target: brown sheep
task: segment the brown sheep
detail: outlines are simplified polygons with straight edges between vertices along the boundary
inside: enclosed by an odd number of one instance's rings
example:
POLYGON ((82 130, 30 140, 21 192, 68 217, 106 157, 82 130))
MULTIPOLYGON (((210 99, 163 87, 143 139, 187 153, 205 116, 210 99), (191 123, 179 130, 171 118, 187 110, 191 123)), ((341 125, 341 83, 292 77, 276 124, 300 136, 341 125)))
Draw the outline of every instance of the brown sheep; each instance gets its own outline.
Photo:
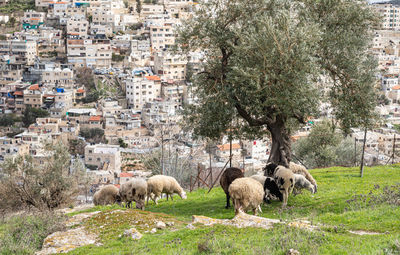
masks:
POLYGON ((227 168, 222 175, 220 179, 220 184, 226 195, 226 207, 224 208, 229 208, 230 206, 230 197, 229 190, 228 190, 230 185, 235 179, 244 177, 244 175, 241 169, 233 167, 229 168, 227 168))
POLYGON ((116 203, 120 205, 121 203, 121 198, 119 194, 119 189, 113 185, 111 184, 103 187, 98 191, 94 194, 93 201, 93 202, 95 206, 100 205, 105 205, 112 204, 116 203))
POLYGON ((238 178, 233 181, 229 187, 229 193, 232 198, 235 209, 235 215, 242 211, 246 212, 247 210, 251 209, 256 216, 257 214, 257 210, 261 211, 260 205, 263 201, 264 195, 264 191, 263 187, 260 182, 251 178, 247 177, 245 178, 238 178))

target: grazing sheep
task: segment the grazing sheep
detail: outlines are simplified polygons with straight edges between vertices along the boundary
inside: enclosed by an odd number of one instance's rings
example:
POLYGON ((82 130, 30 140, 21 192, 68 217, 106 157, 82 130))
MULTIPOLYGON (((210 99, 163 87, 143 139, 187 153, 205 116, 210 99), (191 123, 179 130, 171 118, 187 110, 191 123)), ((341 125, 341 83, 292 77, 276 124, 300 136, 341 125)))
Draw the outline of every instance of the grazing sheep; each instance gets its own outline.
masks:
POLYGON ((241 169, 233 167, 229 168, 227 168, 223 173, 220 179, 220 184, 226 195, 226 204, 225 208, 229 208, 230 206, 230 197, 228 189, 231 184, 235 179, 244 177, 244 175, 241 169))
POLYGON ((313 186, 314 184, 314 193, 318 192, 317 191, 317 184, 315 180, 309 172, 304 166, 291 162, 290 161, 289 168, 294 174, 300 174, 304 176, 313 186))
POLYGON ((121 203, 121 198, 119 194, 119 189, 113 185, 110 184, 103 187, 98 191, 94 194, 93 201, 93 202, 95 206, 100 205, 105 205, 117 203, 120 205, 121 203))
POLYGON ((252 178, 245 177, 247 178, 238 178, 233 181, 229 187, 229 193, 232 198, 233 203, 235 208, 235 216, 241 211, 245 212, 250 209, 253 211, 254 215, 257 215, 257 210, 261 211, 260 204, 263 202, 264 194, 263 186, 257 181, 252 178))
POLYGON ((159 175, 155 175, 155 176, 150 177, 147 182, 147 195, 148 193, 147 200, 147 205, 150 197, 158 205, 157 201, 159 197, 161 197, 162 192, 167 194, 167 200, 169 195, 173 201, 172 195, 173 193, 177 193, 182 199, 186 199, 187 197, 185 192, 176 180, 176 179, 170 176, 159 175))
POLYGON ((308 189, 311 193, 315 193, 315 189, 314 191, 315 186, 311 184, 311 182, 310 181, 306 179, 306 177, 300 174, 294 174, 295 184, 293 191, 294 196, 295 195, 299 194, 301 189, 308 189))
POLYGON ((272 198, 273 195, 281 201, 283 201, 283 196, 279 189, 278 185, 276 183, 273 178, 269 177, 266 177, 266 179, 264 183, 264 189, 265 193, 264 202, 268 203, 272 203, 270 201, 272 198))
POLYGON ((132 201, 136 202, 136 208, 143 210, 145 209, 145 199, 147 192, 147 183, 144 179, 140 178, 134 178, 126 183, 122 184, 120 190, 119 190, 122 201, 127 202, 126 207, 130 208, 131 206, 132 201))
POLYGON ((292 191, 294 187, 294 177, 293 172, 289 169, 283 166, 279 166, 275 164, 270 162, 271 163, 268 163, 264 169, 265 173, 265 175, 272 177, 273 177, 280 191, 282 192, 283 196, 283 203, 282 207, 286 207, 289 195, 292 191))

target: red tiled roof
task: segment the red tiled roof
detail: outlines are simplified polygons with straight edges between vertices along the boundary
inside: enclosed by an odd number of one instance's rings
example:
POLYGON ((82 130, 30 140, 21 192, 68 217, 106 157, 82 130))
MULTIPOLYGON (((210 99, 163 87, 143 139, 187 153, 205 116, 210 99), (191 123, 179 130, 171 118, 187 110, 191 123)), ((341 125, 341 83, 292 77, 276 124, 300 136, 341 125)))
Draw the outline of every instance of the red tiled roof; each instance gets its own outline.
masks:
POLYGON ((86 91, 83 89, 79 89, 78 88, 77 93, 84 93, 86 91))
POLYGON ((126 173, 122 172, 124 173, 120 173, 120 177, 133 177, 133 173, 126 173))
POLYGON ((89 121, 100 121, 101 120, 101 116, 91 116, 89 119, 89 121))
POLYGON ((14 95, 23 95, 23 92, 21 91, 16 91, 15 90, 14 95))
POLYGON ((29 88, 29 90, 39 90, 39 85, 37 84, 33 85, 32 84, 29 88))
POLYGON ((160 77, 156 76, 146 76, 146 77, 148 80, 159 81, 161 80, 160 77))
POLYGON ((400 89, 400 85, 395 85, 397 86, 392 87, 392 90, 399 90, 400 89))

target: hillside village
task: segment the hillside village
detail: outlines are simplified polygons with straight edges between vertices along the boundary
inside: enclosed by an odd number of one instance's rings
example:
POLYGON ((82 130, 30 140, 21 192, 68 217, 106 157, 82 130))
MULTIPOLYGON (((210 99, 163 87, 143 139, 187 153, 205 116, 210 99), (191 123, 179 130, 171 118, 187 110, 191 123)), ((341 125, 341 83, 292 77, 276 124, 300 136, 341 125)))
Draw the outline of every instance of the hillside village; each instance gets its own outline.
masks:
MULTIPOLYGON (((195 140, 179 126, 182 118, 182 106, 196 102, 195 93, 192 89, 192 76, 202 68, 203 53, 199 51, 186 54, 174 50, 177 28, 192 16, 198 2, 186 0, 65 0, 61 1, 35 0, 34 8, 9 13, 7 7, 13 4, 13 0, 2 0, 0 9, 1 33, 0 48, 0 110, 4 118, 11 118, 11 123, 0 127, 0 163, 20 155, 31 155, 38 164, 46 163, 45 144, 61 142, 69 147, 73 160, 81 161, 92 178, 93 192, 100 186, 106 184, 121 185, 134 177, 151 175, 151 170, 144 165, 145 158, 160 157, 157 167, 166 175, 179 175, 179 171, 186 172, 180 180, 186 188, 191 185, 190 179, 211 167, 216 173, 225 166, 232 155, 231 165, 255 172, 261 170, 268 158, 271 142, 266 138, 262 140, 233 140, 226 136, 215 144, 195 140), (24 123, 15 120, 26 119, 26 114, 38 117, 24 123)), ((382 103, 377 109, 383 121, 380 126, 368 131, 366 145, 366 164, 386 164, 400 145, 400 135, 397 128, 400 123, 400 5, 387 3, 372 5, 384 18, 382 26, 376 29, 374 43, 371 49, 378 59, 381 72, 377 86, 381 91, 382 103)), ((319 119, 311 120, 291 137, 293 141, 306 136, 319 119)), ((362 130, 354 129, 351 135, 355 142, 361 144, 364 138, 362 130)), ((328 107, 322 115, 329 118, 331 113, 328 107)), ((393 161, 398 162, 398 157, 394 155, 393 161)))

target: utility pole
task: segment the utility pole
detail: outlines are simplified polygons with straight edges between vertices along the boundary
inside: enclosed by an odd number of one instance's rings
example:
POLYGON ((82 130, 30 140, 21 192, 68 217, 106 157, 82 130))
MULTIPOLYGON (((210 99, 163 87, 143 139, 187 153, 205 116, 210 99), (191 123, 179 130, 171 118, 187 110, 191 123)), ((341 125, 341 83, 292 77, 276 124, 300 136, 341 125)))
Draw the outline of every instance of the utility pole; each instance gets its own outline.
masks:
POLYGON ((162 125, 160 126, 161 128, 161 175, 164 175, 164 131, 162 125))
POLYGON ((208 145, 209 156, 209 160, 210 176, 210 186, 211 186, 213 182, 212 167, 212 160, 211 151, 211 147, 209 143, 208 145))
POLYGON ((396 134, 394 134, 393 142, 392 155, 392 164, 394 164, 395 150, 395 144, 396 138, 396 134))
POLYGON ((363 177, 364 163, 364 157, 365 147, 366 141, 367 129, 365 126, 364 137, 363 144, 362 155, 361 160, 360 173, 360 177, 363 177))
POLYGON ((356 158, 357 154, 356 156, 357 150, 357 139, 355 136, 354 141, 354 166, 357 166, 357 160, 356 158))
POLYGON ((229 164, 231 168, 232 166, 232 138, 230 135, 230 153, 229 164))

